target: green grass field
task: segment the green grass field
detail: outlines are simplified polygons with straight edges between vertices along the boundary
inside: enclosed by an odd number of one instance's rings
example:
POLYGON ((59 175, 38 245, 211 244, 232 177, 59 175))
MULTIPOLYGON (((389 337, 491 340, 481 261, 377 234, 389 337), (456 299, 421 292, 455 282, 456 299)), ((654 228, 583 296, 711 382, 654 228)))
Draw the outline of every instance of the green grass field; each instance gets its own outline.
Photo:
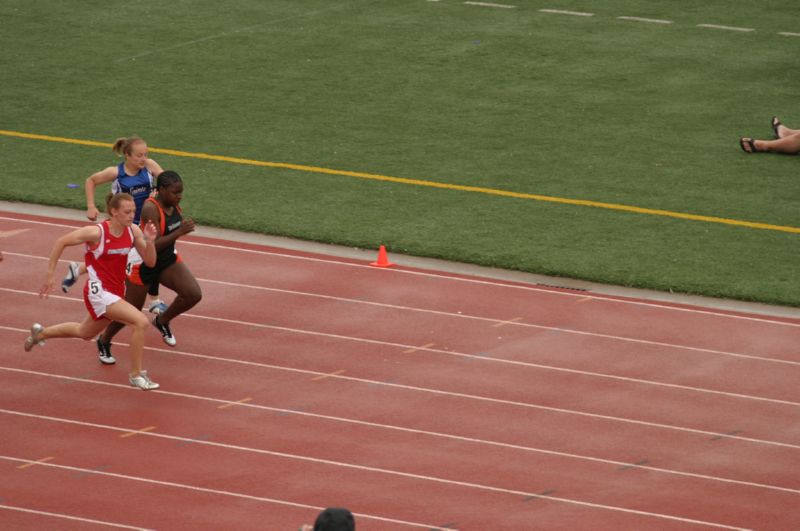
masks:
MULTIPOLYGON (((152 152, 161 166, 179 171, 186 180, 185 210, 200 223, 368 248, 384 244, 391 251, 624 285, 800 306, 800 186, 798 157, 742 154, 738 136, 769 137, 772 114, 800 128, 796 93, 800 47, 800 33, 800 3, 784 0, 755 3, 661 1, 496 0, 515 9, 470 5, 454 0, 303 0, 241 1, 226 7, 212 1, 128 2, 6 0, 0 6, 1 130, 110 143, 117 137, 139 134, 150 147, 312 167, 298 170, 152 152), (604 208, 610 204, 769 225, 767 229, 604 208), (323 172, 316 168, 408 179, 404 183, 323 172), (529 195, 591 201, 600 206, 540 201, 529 195), (591 17, 544 13, 541 8, 593 12, 591 17), (522 194, 519 198, 456 188, 464 186, 522 194), (672 24, 625 20, 620 15, 667 20, 672 24), (707 28, 702 23, 750 29, 754 31, 707 28)), ((83 190, 66 187, 117 161, 108 148, 28 138, 0 134, 0 198, 84 208, 83 190)))

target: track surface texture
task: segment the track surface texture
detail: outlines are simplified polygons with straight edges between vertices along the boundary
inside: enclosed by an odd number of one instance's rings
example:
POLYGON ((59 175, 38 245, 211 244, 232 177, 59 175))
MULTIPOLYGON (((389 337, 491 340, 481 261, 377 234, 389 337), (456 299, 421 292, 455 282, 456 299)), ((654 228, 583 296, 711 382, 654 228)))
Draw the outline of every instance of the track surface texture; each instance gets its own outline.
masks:
MULTIPOLYGON (((161 389, 146 393, 128 386, 128 331, 115 338, 116 366, 99 365, 93 342, 60 338, 25 354, 22 345, 31 324, 82 320, 85 313, 80 286, 43 300, 37 296, 53 241, 81 222, 0 211, 0 420, 0 529, 191 529, 294 530, 328 506, 346 506, 355 514, 358 530, 449 529, 476 530, 535 529, 800 529, 800 319, 560 289, 403 266, 376 268, 360 260, 195 236, 182 239, 177 247, 204 290, 201 304, 171 323, 178 345, 167 347, 154 328, 147 331, 144 365, 161 389)), ((82 260, 82 250, 70 247, 59 264, 58 277, 66 271, 66 260, 82 260)))

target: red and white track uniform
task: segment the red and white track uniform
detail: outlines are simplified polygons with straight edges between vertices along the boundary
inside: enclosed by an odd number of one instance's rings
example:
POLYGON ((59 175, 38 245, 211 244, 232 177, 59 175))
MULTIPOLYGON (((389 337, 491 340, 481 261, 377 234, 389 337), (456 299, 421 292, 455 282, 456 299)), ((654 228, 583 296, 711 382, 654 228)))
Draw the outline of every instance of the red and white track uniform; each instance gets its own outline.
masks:
POLYGON ((89 312, 94 320, 102 319, 107 307, 125 297, 125 286, 126 266, 129 253, 133 247, 134 237, 130 227, 126 227, 119 237, 115 237, 110 231, 109 221, 107 220, 97 225, 101 233, 100 241, 96 244, 87 244, 85 257, 88 279, 84 288, 84 301, 89 312))

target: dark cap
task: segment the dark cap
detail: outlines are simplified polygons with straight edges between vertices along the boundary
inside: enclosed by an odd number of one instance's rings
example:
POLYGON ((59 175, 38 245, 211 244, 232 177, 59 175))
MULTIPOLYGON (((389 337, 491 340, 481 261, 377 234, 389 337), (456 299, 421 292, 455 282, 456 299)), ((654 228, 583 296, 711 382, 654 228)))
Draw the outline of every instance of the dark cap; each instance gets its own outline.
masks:
POLYGON ((318 515, 313 528, 314 531, 355 531, 355 522, 352 514, 347 508, 327 508, 318 515))

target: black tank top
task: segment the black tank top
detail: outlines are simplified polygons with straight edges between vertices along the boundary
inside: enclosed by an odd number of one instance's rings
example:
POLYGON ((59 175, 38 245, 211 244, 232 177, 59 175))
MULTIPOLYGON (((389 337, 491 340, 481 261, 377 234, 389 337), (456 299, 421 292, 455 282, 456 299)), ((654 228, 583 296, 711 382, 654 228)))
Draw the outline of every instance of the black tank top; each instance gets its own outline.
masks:
MULTIPOLYGON (((151 197, 147 201, 153 202, 159 210, 161 223, 160 224, 161 235, 164 236, 169 234, 180 228, 182 221, 182 215, 181 210, 178 206, 174 207, 172 212, 168 217, 156 199, 151 197)), ((149 268, 144 264, 140 265, 142 269, 153 271, 151 270, 163 269, 174 263, 177 259, 174 242, 157 252, 157 259, 154 268, 149 268)))

